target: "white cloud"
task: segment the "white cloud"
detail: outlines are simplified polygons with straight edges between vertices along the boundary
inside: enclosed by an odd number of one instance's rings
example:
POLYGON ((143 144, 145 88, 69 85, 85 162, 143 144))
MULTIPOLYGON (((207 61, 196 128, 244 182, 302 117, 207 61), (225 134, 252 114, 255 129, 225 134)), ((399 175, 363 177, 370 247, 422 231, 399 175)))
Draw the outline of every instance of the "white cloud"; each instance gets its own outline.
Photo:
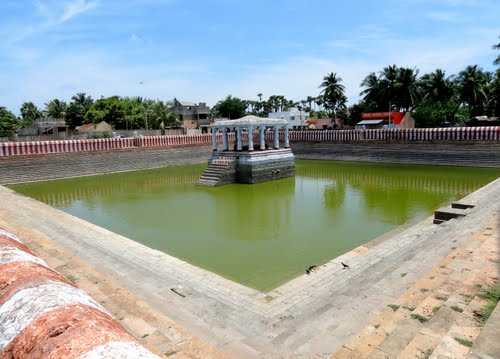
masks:
POLYGON ((98 5, 98 0, 73 0, 64 2, 60 1, 46 0, 35 0, 34 3, 37 13, 45 19, 44 26, 47 27, 59 24, 66 22, 79 15, 95 9, 98 5))
POLYGON ((63 12, 60 18, 60 22, 65 22, 80 14, 84 13, 93 9, 97 7, 97 1, 83 0, 75 0, 65 5, 63 12))

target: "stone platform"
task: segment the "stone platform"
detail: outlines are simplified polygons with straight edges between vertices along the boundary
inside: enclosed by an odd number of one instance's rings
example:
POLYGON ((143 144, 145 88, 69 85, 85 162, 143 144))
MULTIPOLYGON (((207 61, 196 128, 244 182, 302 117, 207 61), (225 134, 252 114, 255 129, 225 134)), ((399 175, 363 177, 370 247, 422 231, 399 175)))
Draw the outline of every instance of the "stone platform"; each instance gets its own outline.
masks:
POLYGON ((235 178, 237 183, 246 183, 251 184, 284 178, 294 176, 295 172, 295 159, 291 149, 287 148, 285 149, 260 151, 256 152, 239 152, 236 161, 236 171, 235 178))
POLYGON ((212 127, 212 155, 209 161, 209 165, 199 180, 199 184, 210 186, 218 186, 230 183, 242 183, 251 184, 289 177, 294 176, 295 172, 295 159, 289 144, 289 134, 287 122, 281 119, 269 119, 252 116, 247 116, 237 120, 231 120, 217 121, 212 127), (230 149, 229 140, 229 131, 234 131, 236 139, 234 149, 230 149), (219 131, 222 131, 223 149, 219 151, 217 137, 219 131), (283 129, 284 148, 280 148, 280 129, 283 129), (254 132, 258 128, 258 144, 254 147, 254 132), (265 140, 267 136, 271 140, 272 144, 265 140), (244 145, 244 137, 248 143, 244 145))

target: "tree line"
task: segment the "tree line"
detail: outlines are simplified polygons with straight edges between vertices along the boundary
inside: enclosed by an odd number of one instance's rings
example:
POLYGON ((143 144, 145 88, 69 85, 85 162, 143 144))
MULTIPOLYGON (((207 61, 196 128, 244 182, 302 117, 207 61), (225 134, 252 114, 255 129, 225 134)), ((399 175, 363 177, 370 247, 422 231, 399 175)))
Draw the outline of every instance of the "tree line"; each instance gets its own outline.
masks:
MULTIPOLYGON (((411 111, 418 127, 432 127, 459 124, 476 116, 484 116, 500 117, 500 67, 494 72, 485 71, 477 65, 468 66, 458 74, 448 75, 441 69, 420 76, 418 69, 392 65, 386 67, 377 73, 370 73, 361 83, 361 101, 348 107, 342 78, 333 72, 326 75, 319 87, 319 93, 299 101, 291 100, 282 95, 272 95, 265 99, 262 93, 257 94, 257 100, 248 100, 230 96, 218 102, 211 110, 211 116, 234 119, 249 114, 266 117, 268 113, 286 111, 293 107, 309 112, 312 117, 320 118, 325 117, 342 119, 346 124, 353 125, 360 121, 362 112, 411 111)), ((17 129, 29 126, 38 120, 47 119, 63 121, 72 129, 85 123, 98 123, 104 120, 116 129, 153 129, 179 125, 179 118, 172 111, 172 103, 138 97, 124 97, 114 96, 95 100, 82 92, 72 97, 69 102, 57 99, 51 100, 41 110, 32 102, 25 102, 21 107, 19 118, 4 107, 0 107, 0 137, 12 136, 17 129)), ((500 54, 493 63, 500 66, 500 54)), ((492 47, 500 51, 500 42, 492 47)))
MULTIPOLYGON (((445 125, 460 124, 476 116, 484 116, 500 117, 500 68, 493 72, 485 71, 477 65, 468 66, 456 75, 448 75, 441 69, 419 76, 419 70, 415 68, 399 67, 391 64, 377 73, 370 73, 361 83, 361 101, 348 107, 342 78, 336 73, 327 74, 320 85, 320 92, 315 96, 311 96, 299 101, 292 101, 275 94, 264 101, 261 93, 257 94, 258 100, 245 100, 230 96, 218 102, 212 110, 215 116, 230 118, 236 118, 249 114, 265 116, 270 112, 285 111, 292 107, 309 112, 311 116, 317 118, 326 117, 343 119, 346 124, 353 125, 360 121, 362 112, 412 111, 418 127, 432 127, 445 125)), ((500 66, 500 54, 493 63, 500 66)), ((500 42, 492 47, 500 51, 500 42)))
POLYGON ((124 97, 114 96, 95 100, 90 96, 83 93, 78 93, 68 102, 58 99, 54 99, 45 104, 44 108, 40 109, 32 102, 25 102, 20 109, 20 116, 18 117, 4 107, 0 107, 0 137, 11 137, 17 129, 30 126, 36 121, 63 121, 71 130, 83 124, 105 121, 117 129, 159 129, 163 127, 172 127, 181 125, 178 116, 172 112, 172 103, 163 101, 146 99, 139 97, 124 97))

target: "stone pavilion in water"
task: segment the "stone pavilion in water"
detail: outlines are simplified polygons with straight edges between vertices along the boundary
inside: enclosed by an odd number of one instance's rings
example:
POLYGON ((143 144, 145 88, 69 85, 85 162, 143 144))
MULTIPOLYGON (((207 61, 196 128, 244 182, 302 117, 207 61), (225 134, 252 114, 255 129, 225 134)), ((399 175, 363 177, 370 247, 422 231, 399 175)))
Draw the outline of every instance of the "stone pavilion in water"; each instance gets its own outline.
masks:
POLYGON ((253 116, 246 116, 236 120, 229 120, 217 121, 211 126, 212 136, 212 154, 210 158, 208 167, 201 176, 199 183, 203 185, 215 186, 233 183, 256 183, 293 176, 295 172, 295 159, 289 145, 289 133, 287 121, 283 119, 272 119, 253 116))

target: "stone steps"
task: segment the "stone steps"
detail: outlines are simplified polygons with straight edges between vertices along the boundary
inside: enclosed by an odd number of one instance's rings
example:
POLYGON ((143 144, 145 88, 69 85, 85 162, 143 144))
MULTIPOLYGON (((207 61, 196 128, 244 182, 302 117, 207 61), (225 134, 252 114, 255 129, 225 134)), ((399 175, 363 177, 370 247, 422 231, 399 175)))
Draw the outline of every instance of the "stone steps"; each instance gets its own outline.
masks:
POLYGON ((232 163, 233 161, 214 159, 212 160, 202 174, 198 182, 200 185, 211 186, 215 186, 220 185, 225 183, 225 179, 233 170, 232 163))
POLYGON ((484 260, 485 256, 490 255, 498 240, 487 231, 480 236, 455 249, 424 277, 419 280, 395 302, 378 314, 358 335, 354 337, 332 356, 336 358, 466 358, 470 350, 470 344, 480 335, 481 325, 474 315, 484 306, 485 301, 477 296, 482 285, 491 285, 491 274, 496 272, 495 264, 484 260))

